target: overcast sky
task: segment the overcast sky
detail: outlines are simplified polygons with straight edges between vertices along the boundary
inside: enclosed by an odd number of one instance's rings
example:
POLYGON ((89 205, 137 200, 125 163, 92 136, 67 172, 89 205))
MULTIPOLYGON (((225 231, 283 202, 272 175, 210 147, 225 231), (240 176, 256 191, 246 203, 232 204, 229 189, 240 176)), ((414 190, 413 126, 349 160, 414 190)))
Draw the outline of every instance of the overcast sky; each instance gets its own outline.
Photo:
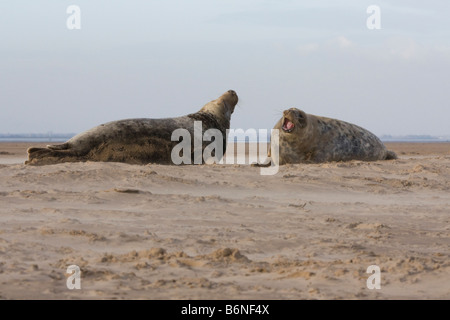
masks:
POLYGON ((133 0, 100 1, 13 0, 0 2, 0 133, 78 133, 105 122, 128 118, 158 118, 179 116, 194 112, 229 89, 234 89, 241 98, 231 120, 231 128, 272 128, 285 108, 297 107, 311 114, 336 118, 360 125, 378 135, 389 134, 450 135, 450 2, 409 0, 383 1, 322 1, 176 0, 143 1, 133 0), (70 4, 80 6, 80 29, 68 30, 66 22, 71 15, 65 11, 70 4), (368 29, 366 21, 372 15, 366 11, 371 4, 380 7, 380 29, 368 29))

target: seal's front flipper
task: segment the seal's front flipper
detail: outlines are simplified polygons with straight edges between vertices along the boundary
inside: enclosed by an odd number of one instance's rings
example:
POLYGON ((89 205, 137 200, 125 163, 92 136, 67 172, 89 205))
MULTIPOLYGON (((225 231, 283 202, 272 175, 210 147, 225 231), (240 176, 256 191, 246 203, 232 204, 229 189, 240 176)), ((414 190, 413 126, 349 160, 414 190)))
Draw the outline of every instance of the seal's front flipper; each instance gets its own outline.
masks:
POLYGON ((385 160, 393 160, 398 159, 398 157, 396 153, 392 151, 390 151, 388 150, 386 155, 385 160))
POLYGON ((262 163, 264 164, 257 163, 253 163, 252 162, 251 167, 270 167, 271 165, 270 161, 269 163, 262 163))

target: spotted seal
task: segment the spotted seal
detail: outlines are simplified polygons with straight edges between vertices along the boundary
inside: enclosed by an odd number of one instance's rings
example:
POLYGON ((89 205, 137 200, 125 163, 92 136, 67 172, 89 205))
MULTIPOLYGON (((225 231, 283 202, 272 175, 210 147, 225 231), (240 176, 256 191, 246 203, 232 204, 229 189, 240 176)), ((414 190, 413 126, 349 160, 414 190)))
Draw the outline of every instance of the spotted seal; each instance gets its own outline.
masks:
POLYGON ((353 124, 344 121, 308 114, 303 111, 296 108, 291 108, 283 111, 283 115, 273 128, 279 130, 279 164, 296 163, 319 163, 323 162, 356 160, 369 161, 396 159, 397 157, 395 153, 387 150, 383 143, 374 134, 363 128, 353 124))
MULTIPOLYGON (((128 119, 109 122, 95 127, 79 134, 62 144, 49 145, 45 148, 37 148, 33 147, 28 149, 28 159, 24 164, 35 165, 51 164, 65 162, 90 161, 110 161, 137 164, 157 163, 162 164, 172 164, 171 151, 179 142, 172 140, 172 134, 174 130, 182 128, 188 130, 193 137, 194 122, 201 121, 202 131, 204 132, 208 129, 217 129, 222 133, 223 141, 223 156, 226 148, 226 131, 230 126, 231 115, 238 101, 238 97, 235 91, 229 90, 218 98, 205 104, 198 112, 179 117, 154 119, 146 118, 128 119)), ((195 153, 192 149, 192 158, 195 153)), ((202 149, 206 144, 202 143, 202 149)))

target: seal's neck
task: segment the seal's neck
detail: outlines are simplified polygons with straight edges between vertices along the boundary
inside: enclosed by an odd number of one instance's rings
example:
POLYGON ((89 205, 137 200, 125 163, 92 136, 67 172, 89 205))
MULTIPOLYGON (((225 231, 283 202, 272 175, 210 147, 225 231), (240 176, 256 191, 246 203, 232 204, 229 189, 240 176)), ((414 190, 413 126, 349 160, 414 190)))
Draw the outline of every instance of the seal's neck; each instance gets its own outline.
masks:
POLYGON ((216 118, 218 122, 223 123, 229 123, 231 118, 231 111, 229 107, 227 106, 225 101, 218 102, 215 100, 204 105, 200 110, 200 112, 206 112, 212 114, 216 118))

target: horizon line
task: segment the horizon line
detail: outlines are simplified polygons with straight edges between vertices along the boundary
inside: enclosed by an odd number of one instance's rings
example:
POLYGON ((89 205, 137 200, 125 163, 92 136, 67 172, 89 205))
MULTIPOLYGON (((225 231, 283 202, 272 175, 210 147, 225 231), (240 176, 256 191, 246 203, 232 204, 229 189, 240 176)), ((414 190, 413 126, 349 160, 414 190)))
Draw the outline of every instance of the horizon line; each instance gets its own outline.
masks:
MULTIPOLYGON (((0 133, 0 142, 64 142, 76 135, 75 133, 55 133, 49 132, 47 133, 0 133)), ((398 135, 385 134, 377 136, 381 141, 386 142, 450 142, 450 135, 428 135, 424 134, 418 135, 419 134, 398 135)), ((233 141, 228 142, 268 142, 269 134, 264 140, 264 137, 258 141, 257 137, 244 136, 244 140, 235 135, 233 141)))

